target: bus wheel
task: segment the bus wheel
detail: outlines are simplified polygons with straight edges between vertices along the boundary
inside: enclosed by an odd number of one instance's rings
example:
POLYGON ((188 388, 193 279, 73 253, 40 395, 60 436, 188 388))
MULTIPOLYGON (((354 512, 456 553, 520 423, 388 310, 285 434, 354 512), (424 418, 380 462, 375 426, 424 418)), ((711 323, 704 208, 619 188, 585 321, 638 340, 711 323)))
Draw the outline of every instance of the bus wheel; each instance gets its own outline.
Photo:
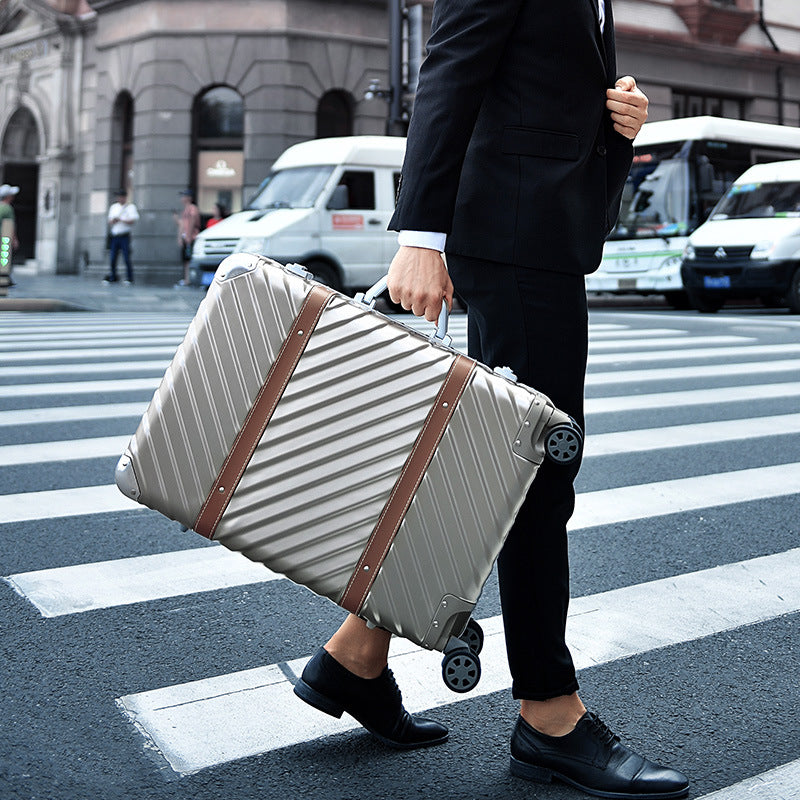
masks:
POLYGON ((696 290, 689 289, 688 294, 689 300, 691 307, 702 313, 715 313, 723 307, 724 303, 724 297, 714 294, 710 294, 696 290))
POLYGON ((795 314, 800 314, 800 267, 798 267, 792 279, 787 297, 788 304, 791 312, 795 314))
POLYGON ((688 295, 685 291, 677 290, 664 292, 665 300, 670 307, 676 310, 686 310, 692 308, 688 295))

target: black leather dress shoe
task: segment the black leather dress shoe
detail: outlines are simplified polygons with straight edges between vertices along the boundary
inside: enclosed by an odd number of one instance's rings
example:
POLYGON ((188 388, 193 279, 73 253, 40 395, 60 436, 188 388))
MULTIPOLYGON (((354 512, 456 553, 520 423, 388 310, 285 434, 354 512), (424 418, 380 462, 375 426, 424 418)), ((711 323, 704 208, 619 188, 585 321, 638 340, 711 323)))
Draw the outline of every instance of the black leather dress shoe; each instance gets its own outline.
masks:
POLYGON ((323 647, 308 662, 294 689, 296 695, 319 710, 338 718, 346 711, 379 740, 392 747, 399 749, 412 749, 444 743, 448 737, 448 729, 436 722, 425 718, 412 716, 403 708, 401 693, 388 666, 377 678, 367 679, 357 676, 338 663, 323 647))
POLYGON ((623 798, 627 800, 652 800, 684 797, 688 792, 689 782, 685 776, 674 770, 662 767, 640 756, 620 742, 619 738, 594 714, 586 712, 578 722, 574 730, 562 737, 551 737, 537 731, 519 717, 511 741, 511 773, 524 779, 545 783, 555 778, 595 796, 606 798, 623 798))

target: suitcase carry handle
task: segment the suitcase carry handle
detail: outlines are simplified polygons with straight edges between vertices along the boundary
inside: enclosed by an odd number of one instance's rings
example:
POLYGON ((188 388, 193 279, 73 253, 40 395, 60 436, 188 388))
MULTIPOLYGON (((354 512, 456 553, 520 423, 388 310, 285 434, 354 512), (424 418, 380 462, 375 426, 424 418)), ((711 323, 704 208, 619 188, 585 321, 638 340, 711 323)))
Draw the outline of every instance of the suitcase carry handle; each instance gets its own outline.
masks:
MULTIPOLYGON (((451 338, 448 334, 449 312, 446 301, 443 299, 442 308, 438 318, 436 330, 430 337, 431 340, 449 346, 451 342, 451 338)), ((374 307, 376 298, 386 290, 388 285, 388 276, 384 276, 364 293, 360 293, 355 296, 356 301, 368 306, 370 308, 374 307)))

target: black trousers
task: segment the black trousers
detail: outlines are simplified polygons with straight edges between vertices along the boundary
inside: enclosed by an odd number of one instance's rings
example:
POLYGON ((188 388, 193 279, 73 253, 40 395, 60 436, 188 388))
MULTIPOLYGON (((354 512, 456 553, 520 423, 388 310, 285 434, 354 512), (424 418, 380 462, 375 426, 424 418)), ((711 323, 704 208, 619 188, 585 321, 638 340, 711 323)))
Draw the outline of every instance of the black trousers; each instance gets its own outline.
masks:
MULTIPOLYGON (((468 310, 468 354, 491 367, 511 366, 520 381, 546 394, 559 407, 584 427, 583 394, 587 355, 588 313, 583 277, 448 254, 448 269, 456 291, 468 310)), ((517 699, 541 700, 572 693, 578 689, 574 665, 564 638, 570 590, 566 525, 574 509, 575 495, 573 484, 580 464, 558 465, 546 460, 540 469, 511 530, 498 561, 499 585, 513 695, 517 699)))

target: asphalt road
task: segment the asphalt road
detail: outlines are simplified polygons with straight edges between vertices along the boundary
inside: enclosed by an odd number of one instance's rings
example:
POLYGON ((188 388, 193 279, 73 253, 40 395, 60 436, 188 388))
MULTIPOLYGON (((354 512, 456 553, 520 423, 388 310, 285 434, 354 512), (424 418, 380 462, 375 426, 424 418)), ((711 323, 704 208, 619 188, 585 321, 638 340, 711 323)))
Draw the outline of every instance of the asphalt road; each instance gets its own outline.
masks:
MULTIPOLYGON (((0 796, 1 800, 236 799, 533 798, 565 800, 583 796, 566 786, 527 784, 508 775, 508 739, 516 713, 504 672, 496 580, 492 575, 475 612, 488 631, 482 682, 473 693, 459 697, 440 686, 437 653, 395 652, 392 663, 408 701, 451 727, 450 742, 430 750, 399 754, 296 701, 289 689, 293 676, 342 618, 342 611, 300 587, 216 561, 222 550, 149 510, 127 507, 109 487, 117 459, 190 319, 190 313, 0 314, 0 620, 0 796)), ((568 636, 579 663, 582 699, 633 746, 691 776, 693 798, 787 800, 800 794, 800 317, 741 308, 710 316, 664 310, 594 309, 591 315, 587 454, 578 483, 578 510, 570 538, 573 602, 568 636)), ((464 347, 464 317, 453 318, 454 346, 464 347)))

